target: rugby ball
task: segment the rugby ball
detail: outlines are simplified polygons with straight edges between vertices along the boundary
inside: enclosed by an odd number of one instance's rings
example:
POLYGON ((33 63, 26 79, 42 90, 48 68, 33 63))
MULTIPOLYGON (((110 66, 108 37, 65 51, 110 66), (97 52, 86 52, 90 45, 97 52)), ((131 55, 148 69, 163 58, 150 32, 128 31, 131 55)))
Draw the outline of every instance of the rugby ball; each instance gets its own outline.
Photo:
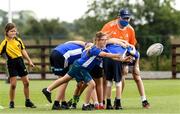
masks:
POLYGON ((160 55, 163 51, 163 45, 160 43, 155 43, 150 46, 149 47, 147 50, 147 53, 146 51, 147 56, 156 56, 160 55))

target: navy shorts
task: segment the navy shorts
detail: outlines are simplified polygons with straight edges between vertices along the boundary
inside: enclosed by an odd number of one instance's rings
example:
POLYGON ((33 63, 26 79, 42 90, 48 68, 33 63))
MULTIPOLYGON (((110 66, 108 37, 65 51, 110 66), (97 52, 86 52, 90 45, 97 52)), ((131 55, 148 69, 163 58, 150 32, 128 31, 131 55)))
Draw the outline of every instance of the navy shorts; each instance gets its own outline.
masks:
POLYGON ((104 68, 99 67, 101 66, 96 65, 95 66, 90 72, 90 73, 92 77, 93 78, 98 79, 104 76, 103 69, 104 68))
POLYGON ((10 77, 19 76, 20 77, 27 76, 28 73, 23 60, 22 57, 17 57, 19 58, 12 59, 8 59, 7 63, 9 75, 10 77))
POLYGON ((121 75, 122 69, 122 63, 120 61, 116 61, 108 58, 104 58, 103 64, 105 76, 106 76, 106 80, 113 81, 114 80, 116 82, 120 82, 122 78, 122 73, 121 75))
POLYGON ((63 76, 68 72, 69 68, 69 66, 65 68, 64 67, 64 63, 65 59, 63 55, 57 51, 55 50, 54 49, 51 53, 50 58, 51 69, 54 74, 58 76, 63 76))
POLYGON ((72 66, 68 72, 68 75, 72 77, 73 79, 74 77, 77 82, 85 81, 83 82, 87 83, 92 80, 92 78, 90 74, 89 75, 89 71, 78 64, 77 63, 76 61, 75 61, 72 66))

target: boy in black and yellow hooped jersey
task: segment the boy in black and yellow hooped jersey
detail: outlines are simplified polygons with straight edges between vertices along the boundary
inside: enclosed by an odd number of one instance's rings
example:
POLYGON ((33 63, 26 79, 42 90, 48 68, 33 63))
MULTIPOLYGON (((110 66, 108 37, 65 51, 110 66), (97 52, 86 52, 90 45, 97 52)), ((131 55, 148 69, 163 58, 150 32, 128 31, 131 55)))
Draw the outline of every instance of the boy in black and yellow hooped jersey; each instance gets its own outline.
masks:
POLYGON ((17 76, 19 76, 20 77, 23 83, 24 87, 24 93, 26 101, 25 102, 25 106, 28 107, 32 108, 36 108, 36 106, 30 101, 29 96, 29 79, 27 75, 28 73, 23 60, 22 56, 26 58, 30 66, 34 67, 34 65, 30 58, 29 57, 25 49, 25 47, 21 39, 16 36, 17 32, 16 25, 12 23, 8 23, 5 27, 5 39, 1 42, 0 47, 0 54, 1 54, 5 53, 8 59, 7 62, 8 69, 10 80, 10 90, 9 94, 10 100, 9 108, 14 108, 15 88, 16 90, 17 76))

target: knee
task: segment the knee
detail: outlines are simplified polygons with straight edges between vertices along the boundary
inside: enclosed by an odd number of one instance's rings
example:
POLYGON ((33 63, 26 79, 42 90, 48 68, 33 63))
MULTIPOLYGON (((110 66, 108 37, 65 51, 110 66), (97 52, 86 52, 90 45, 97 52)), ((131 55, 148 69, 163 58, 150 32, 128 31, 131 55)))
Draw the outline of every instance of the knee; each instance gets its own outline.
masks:
POLYGON ((107 87, 112 87, 113 83, 112 81, 107 80, 107 87))
POLYGON ((135 67, 134 65, 133 71, 134 72, 132 72, 134 76, 140 76, 140 71, 139 67, 135 67))
POLYGON ((97 87, 96 86, 96 83, 94 81, 92 84, 93 88, 97 87))
POLYGON ((142 81, 140 76, 135 76, 134 79, 135 82, 137 83, 141 81, 142 81))
POLYGON ((116 88, 121 87, 122 86, 122 82, 120 81, 121 82, 116 82, 115 84, 116 88))
POLYGON ((29 82, 25 82, 23 83, 25 88, 28 88, 29 86, 29 82))
POLYGON ((122 75, 125 76, 128 74, 128 66, 124 67, 123 70, 122 75))

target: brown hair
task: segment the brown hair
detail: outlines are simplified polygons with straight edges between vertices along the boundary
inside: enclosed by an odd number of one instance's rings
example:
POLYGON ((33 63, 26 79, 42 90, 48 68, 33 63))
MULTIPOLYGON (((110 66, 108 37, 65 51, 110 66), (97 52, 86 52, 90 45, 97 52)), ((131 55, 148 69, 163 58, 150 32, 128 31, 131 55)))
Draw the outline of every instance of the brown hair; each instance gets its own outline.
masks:
POLYGON ((4 30, 5 32, 6 37, 7 35, 7 34, 11 29, 16 28, 16 25, 13 23, 7 23, 4 30))
POLYGON ((100 39, 104 36, 106 36, 106 34, 100 31, 98 32, 97 32, 94 39, 95 39, 95 41, 100 39))
MULTIPOLYGON (((106 34, 100 31, 96 33, 95 36, 93 43, 96 44, 96 41, 99 40, 104 36, 106 36, 106 34)), ((88 57, 90 55, 89 52, 89 51, 94 45, 91 45, 86 47, 85 45, 85 49, 87 52, 88 57)))

